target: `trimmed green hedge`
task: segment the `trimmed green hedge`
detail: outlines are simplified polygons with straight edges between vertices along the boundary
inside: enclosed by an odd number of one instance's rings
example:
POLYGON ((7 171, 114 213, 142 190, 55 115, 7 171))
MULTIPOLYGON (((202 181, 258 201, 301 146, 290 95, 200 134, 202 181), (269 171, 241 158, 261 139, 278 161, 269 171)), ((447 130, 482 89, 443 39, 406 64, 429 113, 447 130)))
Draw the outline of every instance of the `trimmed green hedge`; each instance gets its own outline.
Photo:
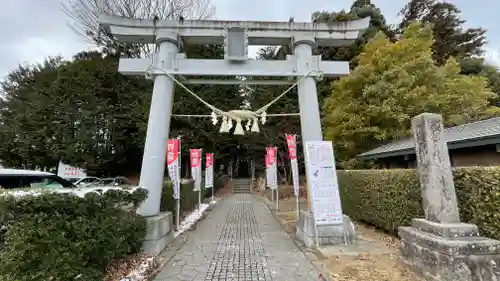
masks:
MULTIPOLYGON (((388 170, 361 170, 339 171, 338 175, 343 211, 353 219, 367 222, 393 233, 397 233, 397 228, 401 226, 410 225, 412 218, 424 218, 419 180, 416 170, 406 169, 390 169, 388 170)), ((479 167, 475 168, 458 168, 453 171, 454 179, 462 221, 477 224, 482 234, 491 238, 500 239, 500 167, 479 167)))
MULTIPOLYGON (((180 195, 181 213, 186 211, 190 211, 194 209, 198 203, 198 192, 193 191, 194 185, 194 181, 190 180, 185 183, 181 184, 180 191, 180 195)), ((176 210, 176 202, 173 197, 173 187, 171 181, 167 180, 164 183, 164 187, 162 191, 162 196, 161 200, 160 211, 163 212, 169 211, 175 214, 176 210)))
MULTIPOLYGON (((194 209, 198 203, 198 192, 193 191, 194 185, 194 181, 190 180, 182 184, 181 185, 180 204, 181 202, 181 212, 190 211, 194 209)), ((160 208, 161 212, 170 211, 175 213, 176 209, 176 203, 173 197, 173 188, 172 184, 170 180, 166 180, 164 183, 164 187, 162 193, 162 198, 160 208)), ((226 175, 217 173, 219 174, 214 175, 215 179, 214 180, 215 191, 223 187, 227 184, 228 178, 226 175)), ((204 189, 204 181, 202 181, 202 194, 203 198, 210 197, 212 193, 211 188, 204 189)))
MULTIPOLYGON (((26 281, 41 280, 64 281, 70 280, 103 281, 106 267, 113 261, 121 259, 140 250, 145 234, 145 219, 136 214, 136 209, 146 197, 147 193, 146 189, 138 189, 132 192, 120 189, 111 189, 104 193, 92 192, 86 194, 83 198, 70 194, 55 193, 55 191, 39 191, 38 195, 14 196, 7 195, 8 191, 0 192, 0 281, 26 281)), ((181 211, 192 211, 198 202, 198 192, 193 192, 193 182, 189 181, 181 186, 181 211)), ((175 211, 175 202, 172 197, 173 188, 170 182, 166 181, 162 192, 161 211, 175 211)), ((216 189, 225 184, 227 179, 218 173, 215 178, 216 189)), ((211 189, 206 189, 205 196, 211 196, 211 189)))
POLYGON ((62 281, 73 280, 102 281, 107 267, 111 261, 121 259, 140 250, 145 234, 145 219, 136 214, 136 208, 146 198, 147 190, 137 189, 132 192, 124 190, 109 190, 104 193, 89 192, 83 198, 74 195, 48 192, 36 196, 32 195, 17 197, 5 195, 0 196, 0 225, 5 231, 5 244, 0 250, 0 281, 22 281, 43 280, 62 281))

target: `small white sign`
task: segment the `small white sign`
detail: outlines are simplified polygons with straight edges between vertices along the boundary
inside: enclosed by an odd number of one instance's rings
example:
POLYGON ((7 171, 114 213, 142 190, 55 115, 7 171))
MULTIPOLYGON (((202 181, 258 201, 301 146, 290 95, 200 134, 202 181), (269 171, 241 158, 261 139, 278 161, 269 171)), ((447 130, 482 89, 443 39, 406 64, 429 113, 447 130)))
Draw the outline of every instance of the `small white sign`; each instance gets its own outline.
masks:
POLYGON ((78 178, 83 178, 87 176, 84 170, 76 167, 71 166, 60 161, 59 161, 58 165, 57 174, 59 177, 67 179, 78 178))
POLYGON ((335 225, 343 223, 343 217, 337 177, 332 142, 328 141, 306 141, 305 160, 307 167, 307 179, 310 190, 311 202, 316 225, 335 225))

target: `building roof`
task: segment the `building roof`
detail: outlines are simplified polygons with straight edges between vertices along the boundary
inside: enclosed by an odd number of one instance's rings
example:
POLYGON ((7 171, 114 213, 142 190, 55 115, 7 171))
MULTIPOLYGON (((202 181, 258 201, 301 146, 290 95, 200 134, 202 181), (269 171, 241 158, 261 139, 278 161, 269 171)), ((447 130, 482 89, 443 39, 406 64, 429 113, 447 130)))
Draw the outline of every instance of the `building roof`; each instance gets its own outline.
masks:
MULTIPOLYGON (((444 137, 448 145, 448 149, 454 149, 468 147, 480 146, 494 144, 500 144, 500 117, 493 118, 444 129, 444 137)), ((415 147, 413 138, 405 138, 407 139, 398 140, 358 155, 359 158, 364 159, 376 159, 389 157, 393 156, 413 154, 415 153, 415 147)))

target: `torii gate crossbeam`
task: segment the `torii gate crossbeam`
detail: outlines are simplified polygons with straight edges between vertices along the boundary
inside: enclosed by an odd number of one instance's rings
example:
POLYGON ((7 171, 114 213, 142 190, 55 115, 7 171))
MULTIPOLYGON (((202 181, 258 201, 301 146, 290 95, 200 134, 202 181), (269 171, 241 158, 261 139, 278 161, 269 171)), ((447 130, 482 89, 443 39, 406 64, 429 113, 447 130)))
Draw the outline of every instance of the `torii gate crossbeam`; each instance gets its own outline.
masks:
MULTIPOLYGON (((140 185, 149 190, 149 196, 139 209, 139 213, 145 216, 158 215, 164 174, 165 159, 173 102, 174 80, 168 75, 177 75, 189 80, 189 76, 281 76, 303 78, 297 85, 300 111, 302 142, 322 140, 322 133, 316 86, 315 76, 323 75, 332 77, 346 75, 350 72, 348 62, 321 61, 321 57, 312 55, 313 48, 319 46, 335 46, 348 45, 354 42, 369 23, 369 18, 353 21, 330 24, 316 23, 233 21, 171 20, 144 20, 105 15, 100 15, 99 22, 119 40, 126 42, 145 43, 154 43, 159 45, 159 52, 151 59, 120 59, 119 71, 123 74, 134 75, 149 73, 154 75, 154 84, 140 179, 140 185), (248 60, 248 45, 292 45, 295 53, 282 61, 248 60), (182 44, 225 44, 225 60, 190 59, 178 53, 182 44)), ((207 84, 217 82, 208 79, 207 84)), ((231 82, 236 83, 241 80, 231 82)))

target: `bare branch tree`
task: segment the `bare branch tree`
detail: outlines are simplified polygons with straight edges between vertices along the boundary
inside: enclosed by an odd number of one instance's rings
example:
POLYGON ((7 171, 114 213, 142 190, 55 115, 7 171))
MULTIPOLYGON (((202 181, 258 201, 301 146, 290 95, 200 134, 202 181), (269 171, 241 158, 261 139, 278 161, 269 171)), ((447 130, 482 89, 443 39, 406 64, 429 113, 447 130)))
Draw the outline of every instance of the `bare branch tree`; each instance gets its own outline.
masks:
POLYGON ((84 37, 86 41, 95 44, 99 47, 119 49, 128 48, 137 49, 136 55, 149 55, 153 49, 147 45, 130 45, 125 46, 119 43, 108 33, 99 26, 98 15, 102 13, 127 17, 145 19, 176 19, 181 16, 187 19, 207 19, 212 17, 215 12, 215 8, 210 2, 210 0, 64 0, 61 5, 64 13, 72 19, 73 23, 69 25, 75 32, 84 37))

